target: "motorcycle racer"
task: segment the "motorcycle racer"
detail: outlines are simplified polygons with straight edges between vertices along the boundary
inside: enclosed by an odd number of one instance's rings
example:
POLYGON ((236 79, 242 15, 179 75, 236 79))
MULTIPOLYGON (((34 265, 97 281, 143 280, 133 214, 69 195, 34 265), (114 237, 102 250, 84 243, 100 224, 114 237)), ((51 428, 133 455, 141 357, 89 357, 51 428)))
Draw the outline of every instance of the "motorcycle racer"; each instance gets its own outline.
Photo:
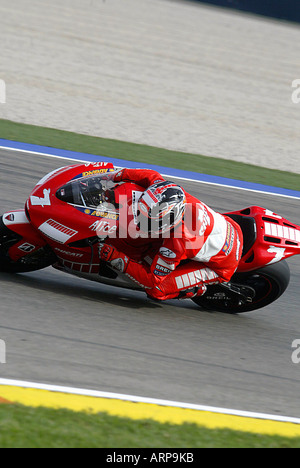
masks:
POLYGON ((108 285, 147 292, 150 297, 160 299, 190 297, 202 309, 233 313, 241 313, 261 309, 275 302, 286 290, 290 281, 290 269, 286 259, 300 254, 300 226, 264 207, 252 206, 219 215, 198 199, 191 196, 175 183, 166 181, 156 172, 137 171, 133 173, 126 169, 118 173, 113 164, 99 161, 62 167, 47 174, 36 184, 26 200, 24 208, 5 212, 0 218, 0 272, 16 274, 42 270, 50 266, 62 272, 108 285), (242 255, 236 269, 237 260, 243 243, 242 255), (232 219, 241 227, 242 234, 237 226, 232 219), (206 287, 208 293, 202 294, 206 287))
POLYGON ((181 187, 164 179, 158 172, 152 170, 130 169, 125 168, 117 172, 114 176, 114 182, 118 183, 127 182, 132 182, 145 189, 138 199, 136 209, 137 225, 142 236, 149 236, 148 240, 154 241, 153 253, 146 258, 147 263, 134 260, 134 253, 135 239, 131 240, 132 252, 127 248, 124 254, 117 238, 109 244, 100 244, 100 258, 109 263, 115 269, 124 273, 133 280, 144 287, 149 297, 159 300, 164 300, 176 298, 190 298, 204 294, 209 284, 228 282, 236 270, 242 255, 243 237, 240 227, 232 219, 217 213, 202 202, 188 193, 181 187))

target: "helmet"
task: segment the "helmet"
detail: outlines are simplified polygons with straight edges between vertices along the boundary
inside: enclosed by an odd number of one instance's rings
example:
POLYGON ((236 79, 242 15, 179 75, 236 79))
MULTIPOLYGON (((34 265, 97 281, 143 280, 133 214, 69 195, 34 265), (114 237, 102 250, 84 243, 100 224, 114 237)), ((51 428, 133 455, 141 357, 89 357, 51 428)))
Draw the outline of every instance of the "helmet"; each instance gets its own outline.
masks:
POLYGON ((185 209, 186 201, 185 193, 181 187, 171 182, 166 181, 152 185, 143 193, 138 202, 138 208, 137 212, 138 220, 138 226, 141 231, 148 234, 157 235, 165 233, 170 231, 180 224, 183 218, 185 209))

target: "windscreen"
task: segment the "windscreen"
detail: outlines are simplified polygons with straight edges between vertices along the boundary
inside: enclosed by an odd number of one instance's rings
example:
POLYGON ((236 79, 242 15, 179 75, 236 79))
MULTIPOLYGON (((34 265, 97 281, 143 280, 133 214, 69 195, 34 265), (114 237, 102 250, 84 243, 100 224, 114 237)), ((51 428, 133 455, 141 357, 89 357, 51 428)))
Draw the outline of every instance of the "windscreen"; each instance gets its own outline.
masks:
POLYGON ((90 208, 97 208, 101 205, 106 204, 114 204, 114 192, 113 190, 116 185, 112 180, 114 172, 87 177, 83 177, 70 181, 59 189, 56 194, 57 198, 69 204, 90 208))

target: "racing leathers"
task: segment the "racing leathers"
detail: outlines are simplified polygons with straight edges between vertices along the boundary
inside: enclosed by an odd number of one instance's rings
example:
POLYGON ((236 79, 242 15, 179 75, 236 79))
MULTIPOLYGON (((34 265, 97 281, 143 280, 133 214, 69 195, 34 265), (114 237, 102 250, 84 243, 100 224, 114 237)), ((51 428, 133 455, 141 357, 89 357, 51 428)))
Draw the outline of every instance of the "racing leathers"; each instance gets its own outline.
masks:
MULTIPOLYGON (((239 226, 231 219, 214 211, 198 199, 186 192, 186 207, 183 221, 166 236, 153 239, 131 239, 129 235, 128 239, 121 239, 117 237, 107 244, 102 244, 100 250, 100 259, 110 262, 111 266, 125 274, 144 288, 151 298, 162 300, 177 298, 186 298, 204 294, 207 285, 229 281, 236 270, 242 255, 243 239, 242 232, 239 226), (136 255, 137 247, 141 248, 144 242, 148 247, 143 258, 139 260, 136 255)), ((150 170, 132 169, 123 169, 114 176, 114 182, 132 182, 145 190, 149 187, 165 180, 158 172, 150 170)), ((129 185, 128 191, 132 190, 129 185)))

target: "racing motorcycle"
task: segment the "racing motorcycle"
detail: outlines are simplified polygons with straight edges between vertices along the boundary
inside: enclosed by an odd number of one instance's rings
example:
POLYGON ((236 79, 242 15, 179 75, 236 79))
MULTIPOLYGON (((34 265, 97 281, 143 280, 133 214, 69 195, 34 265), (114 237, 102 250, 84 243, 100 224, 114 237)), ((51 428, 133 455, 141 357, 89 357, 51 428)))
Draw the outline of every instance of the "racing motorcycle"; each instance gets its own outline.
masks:
MULTIPOLYGON (((0 271, 10 273, 23 273, 35 271, 51 266, 61 271, 101 283, 129 289, 143 291, 142 286, 123 274, 112 269, 108 263, 100 261, 99 244, 109 240, 109 244, 119 231, 124 206, 120 203, 121 197, 116 200, 116 193, 122 191, 122 184, 114 184, 112 175, 116 170, 111 163, 98 163, 80 164, 60 168, 47 175, 37 184, 27 200, 24 209, 6 212, 0 219, 0 271)), ((237 270, 229 283, 210 285, 203 296, 192 299, 201 308, 229 313, 242 313, 262 308, 276 301, 286 290, 290 281, 290 271, 286 259, 300 253, 300 227, 267 209, 256 206, 250 206, 239 211, 224 213, 240 225, 243 233, 243 254, 237 270)), ((127 203, 131 206, 131 218, 126 221, 135 224, 135 200, 145 190, 131 183, 132 193, 132 200, 127 203)), ((143 253, 139 253, 141 261, 146 261, 147 250, 143 244, 143 253)))

